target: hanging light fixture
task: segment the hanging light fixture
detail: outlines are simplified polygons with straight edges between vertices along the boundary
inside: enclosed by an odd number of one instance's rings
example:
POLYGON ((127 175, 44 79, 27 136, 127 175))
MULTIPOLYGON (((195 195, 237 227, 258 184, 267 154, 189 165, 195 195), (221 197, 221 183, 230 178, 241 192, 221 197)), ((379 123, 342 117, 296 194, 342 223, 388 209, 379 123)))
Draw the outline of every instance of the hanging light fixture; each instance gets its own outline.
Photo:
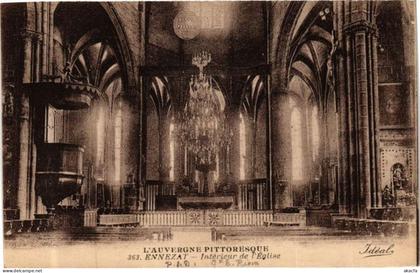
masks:
POLYGON ((212 60, 210 52, 204 51, 193 56, 192 60, 192 64, 198 67, 199 71, 198 75, 192 75, 189 85, 189 96, 184 110, 181 114, 179 126, 178 125, 180 141, 187 147, 187 150, 195 156, 196 169, 203 172, 206 177, 208 172, 216 169, 216 157, 221 150, 230 144, 230 131, 226 123, 226 117, 224 111, 224 102, 219 98, 221 91, 217 83, 214 78, 204 73, 204 69, 212 60))

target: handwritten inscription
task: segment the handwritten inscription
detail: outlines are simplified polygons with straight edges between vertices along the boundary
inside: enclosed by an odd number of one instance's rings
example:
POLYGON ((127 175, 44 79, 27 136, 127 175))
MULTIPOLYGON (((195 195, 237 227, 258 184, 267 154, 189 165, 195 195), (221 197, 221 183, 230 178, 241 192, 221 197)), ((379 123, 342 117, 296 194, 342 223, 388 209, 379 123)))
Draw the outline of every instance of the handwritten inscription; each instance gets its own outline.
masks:
POLYGON ((215 266, 232 267, 246 267, 246 266, 250 267, 254 266, 258 266, 260 265, 258 261, 251 261, 240 259, 231 260, 229 259, 223 259, 219 260, 211 260, 211 266, 215 266))
POLYGON ((394 252, 394 244, 386 245, 387 246, 380 245, 376 245, 372 243, 367 243, 361 251, 359 251, 359 254, 364 256, 362 257, 366 258, 370 257, 387 256, 392 255, 394 252))

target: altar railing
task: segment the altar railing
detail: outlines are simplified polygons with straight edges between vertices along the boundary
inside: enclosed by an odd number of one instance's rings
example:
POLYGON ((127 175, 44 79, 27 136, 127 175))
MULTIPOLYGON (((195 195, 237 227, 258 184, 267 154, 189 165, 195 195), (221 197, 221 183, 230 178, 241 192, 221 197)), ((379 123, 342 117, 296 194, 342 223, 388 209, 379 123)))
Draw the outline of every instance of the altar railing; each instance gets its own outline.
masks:
POLYGON ((270 211, 225 211, 223 215, 223 222, 224 226, 261 226, 265 224, 273 221, 273 213, 270 211))
MULTIPOLYGON (((248 211, 226 210, 187 210, 185 211, 149 211, 133 214, 125 214, 113 215, 109 214, 105 215, 100 215, 99 220, 99 225, 126 225, 136 224, 143 226, 262 226, 273 221, 273 211, 248 211)), ((283 213, 286 214, 282 218, 291 220, 296 219, 296 216, 291 215, 294 213, 283 213)), ((277 218, 279 214, 275 213, 277 218)))

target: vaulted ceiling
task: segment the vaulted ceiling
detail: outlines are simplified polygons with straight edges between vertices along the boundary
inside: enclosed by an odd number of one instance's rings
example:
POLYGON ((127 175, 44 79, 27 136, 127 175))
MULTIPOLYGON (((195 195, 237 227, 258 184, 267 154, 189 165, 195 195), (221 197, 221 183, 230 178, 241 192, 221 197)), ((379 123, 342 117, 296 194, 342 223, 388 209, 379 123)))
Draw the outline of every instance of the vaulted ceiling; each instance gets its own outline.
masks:
POLYGON ((327 64, 330 53, 332 49, 333 31, 332 14, 332 7, 331 3, 317 2, 307 2, 302 9, 293 33, 292 47, 290 59, 290 69, 289 90, 296 93, 301 98, 306 100, 313 98, 319 101, 326 96, 328 66, 327 64))
POLYGON ((266 63, 266 37, 265 2, 250 1, 232 2, 234 1, 190 2, 150 2, 147 9, 148 13, 147 61, 149 65, 191 65, 191 55, 204 49, 210 51, 213 56, 213 64, 229 66, 251 66, 266 63), (176 16, 183 11, 192 11, 199 19, 198 23, 199 32, 197 36, 192 39, 186 40, 180 38, 175 34, 173 23, 176 16))
POLYGON ((54 61, 55 69, 59 71, 69 70, 71 75, 77 80, 98 87, 105 95, 109 89, 109 86, 122 86, 113 82, 121 80, 121 67, 117 53, 115 37, 111 23, 106 15, 100 6, 94 4, 66 3, 60 3, 55 11, 54 24, 54 42, 55 52, 54 61))

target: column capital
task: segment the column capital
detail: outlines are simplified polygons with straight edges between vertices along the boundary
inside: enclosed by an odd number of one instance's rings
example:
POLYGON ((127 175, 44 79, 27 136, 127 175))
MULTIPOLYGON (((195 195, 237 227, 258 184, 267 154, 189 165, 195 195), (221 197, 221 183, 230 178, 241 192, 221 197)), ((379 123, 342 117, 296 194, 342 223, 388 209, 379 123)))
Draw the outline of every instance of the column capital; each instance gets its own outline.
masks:
POLYGON ((131 91, 123 92, 122 93, 122 99, 127 103, 129 103, 133 105, 131 106, 138 105, 139 95, 139 94, 132 90, 131 91))
POLYGON ((29 99, 27 95, 23 94, 21 97, 20 106, 19 119, 22 120, 29 120, 30 112, 30 106, 29 99))
POLYGON ((26 40, 28 39, 34 41, 42 41, 43 39, 43 33, 28 29, 24 28, 26 29, 23 29, 18 33, 15 35, 26 40))
POLYGON ((290 93, 285 89, 277 88, 273 88, 271 93, 273 98, 275 97, 279 97, 282 96, 286 97, 290 96, 290 93))
POLYGON ((347 35, 350 34, 358 32, 363 32, 372 34, 376 36, 377 36, 377 28, 376 24, 366 20, 359 20, 361 21, 352 22, 345 25, 344 24, 343 30, 347 35))

